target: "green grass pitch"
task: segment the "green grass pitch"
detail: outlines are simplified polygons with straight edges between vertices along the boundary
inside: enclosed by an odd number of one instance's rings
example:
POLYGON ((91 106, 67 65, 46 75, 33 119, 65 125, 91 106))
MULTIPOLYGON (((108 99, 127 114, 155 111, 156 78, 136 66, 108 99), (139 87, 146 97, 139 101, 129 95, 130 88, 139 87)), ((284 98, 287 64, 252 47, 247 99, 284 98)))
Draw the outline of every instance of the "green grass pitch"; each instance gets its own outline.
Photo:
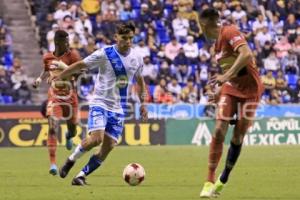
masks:
MULTIPOLYGON (((85 187, 75 187, 70 185, 71 180, 88 160, 90 153, 82 157, 71 171, 67 178, 62 179, 57 176, 54 177, 48 174, 48 160, 46 148, 0 148, 0 200, 98 200, 190 200, 199 199, 199 193, 205 179, 208 151, 208 147, 184 146, 164 146, 130 147, 121 146, 114 149, 102 167, 88 177, 88 182, 92 185, 85 187), (130 162, 137 162, 143 165, 146 171, 145 181, 139 186, 133 187, 127 185, 122 179, 123 168, 130 162)), ((219 199, 224 200, 296 200, 300 200, 300 146, 258 146, 260 147, 245 147, 242 151, 241 157, 233 172, 230 180, 219 199)), ((58 148, 58 164, 62 164, 64 160, 70 153, 63 148, 58 148)), ((224 165, 225 149, 221 163, 221 169, 224 165)))

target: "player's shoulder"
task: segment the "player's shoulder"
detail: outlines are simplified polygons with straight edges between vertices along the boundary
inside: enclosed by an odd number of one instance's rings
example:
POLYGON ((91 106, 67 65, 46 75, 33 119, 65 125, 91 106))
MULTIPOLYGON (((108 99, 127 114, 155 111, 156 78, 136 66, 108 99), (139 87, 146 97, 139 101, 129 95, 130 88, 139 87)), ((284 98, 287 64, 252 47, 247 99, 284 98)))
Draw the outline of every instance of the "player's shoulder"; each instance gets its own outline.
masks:
POLYGON ((44 53, 43 56, 43 60, 53 59, 55 57, 52 52, 46 52, 48 53, 44 53))
POLYGON ((233 24, 229 25, 224 25, 223 28, 223 33, 225 34, 229 34, 233 32, 240 32, 237 26, 235 25, 231 25, 233 24))

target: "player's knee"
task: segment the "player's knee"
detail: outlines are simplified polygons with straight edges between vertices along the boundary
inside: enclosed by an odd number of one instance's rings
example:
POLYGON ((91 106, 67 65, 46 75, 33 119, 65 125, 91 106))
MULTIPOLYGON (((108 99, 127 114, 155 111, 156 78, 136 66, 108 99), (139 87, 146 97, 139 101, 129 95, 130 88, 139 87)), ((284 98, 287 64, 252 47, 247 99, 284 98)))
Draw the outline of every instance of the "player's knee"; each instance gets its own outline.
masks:
POLYGON ((49 128, 48 134, 51 135, 55 135, 56 131, 55 133, 55 128, 49 128))
POLYGON ((224 141, 227 130, 227 128, 226 124, 222 123, 217 123, 216 126, 214 134, 214 136, 217 142, 222 142, 224 141))
POLYGON ((244 135, 234 135, 232 138, 231 142, 236 145, 238 145, 242 144, 244 139, 244 135))
POLYGON ((76 125, 72 125, 70 126, 69 126, 68 130, 71 137, 74 137, 77 133, 76 125))

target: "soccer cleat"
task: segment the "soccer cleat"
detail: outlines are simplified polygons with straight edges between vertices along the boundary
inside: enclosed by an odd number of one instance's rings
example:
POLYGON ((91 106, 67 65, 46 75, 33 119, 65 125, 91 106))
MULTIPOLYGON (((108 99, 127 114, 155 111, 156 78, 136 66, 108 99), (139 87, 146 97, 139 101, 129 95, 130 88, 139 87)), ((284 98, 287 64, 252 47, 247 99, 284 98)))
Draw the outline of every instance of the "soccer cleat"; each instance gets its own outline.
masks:
POLYGON ((224 188, 225 184, 221 182, 220 177, 219 177, 217 181, 215 183, 213 187, 213 194, 211 194, 215 197, 221 196, 220 195, 223 188, 224 188))
POLYGON ((65 136, 66 140, 66 144, 64 145, 66 145, 66 149, 69 150, 71 150, 73 146, 73 143, 72 138, 71 138, 68 139, 67 135, 68 137, 68 132, 66 132, 65 136))
POLYGON ((72 183, 72 185, 77 186, 83 186, 88 185, 86 181, 85 177, 81 176, 79 177, 77 177, 73 178, 72 183))
POLYGON ((210 198, 212 197, 214 184, 211 182, 205 182, 201 192, 200 193, 200 197, 203 198, 210 198))
POLYGON ((57 166, 55 164, 51 164, 50 168, 49 173, 54 176, 57 175, 57 170, 58 172, 57 166))
POLYGON ((75 162, 76 161, 71 161, 68 157, 67 160, 66 160, 64 165, 60 168, 59 173, 59 174, 61 178, 65 178, 68 174, 70 170, 73 166, 75 162))

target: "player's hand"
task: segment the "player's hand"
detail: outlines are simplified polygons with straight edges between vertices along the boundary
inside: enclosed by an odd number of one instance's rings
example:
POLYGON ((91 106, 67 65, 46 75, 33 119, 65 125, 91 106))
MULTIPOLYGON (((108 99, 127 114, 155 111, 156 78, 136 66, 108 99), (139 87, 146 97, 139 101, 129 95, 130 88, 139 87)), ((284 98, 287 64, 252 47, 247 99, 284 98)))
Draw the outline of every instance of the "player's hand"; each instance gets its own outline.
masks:
POLYGON ((43 80, 39 77, 33 82, 32 87, 36 89, 37 88, 38 88, 42 81, 43 80))
POLYGON ((59 61, 53 60, 55 61, 52 61, 51 65, 49 67, 50 70, 63 70, 67 68, 68 68, 68 64, 67 66, 63 61, 59 61))
POLYGON ((146 105, 142 104, 140 107, 140 115, 142 119, 143 122, 144 120, 144 122, 148 120, 148 113, 146 105))
POLYGON ((224 75, 214 75, 209 82, 209 83, 213 85, 213 87, 217 85, 217 84, 221 85, 226 82, 230 80, 230 77, 226 75, 228 74, 222 74, 224 75))

